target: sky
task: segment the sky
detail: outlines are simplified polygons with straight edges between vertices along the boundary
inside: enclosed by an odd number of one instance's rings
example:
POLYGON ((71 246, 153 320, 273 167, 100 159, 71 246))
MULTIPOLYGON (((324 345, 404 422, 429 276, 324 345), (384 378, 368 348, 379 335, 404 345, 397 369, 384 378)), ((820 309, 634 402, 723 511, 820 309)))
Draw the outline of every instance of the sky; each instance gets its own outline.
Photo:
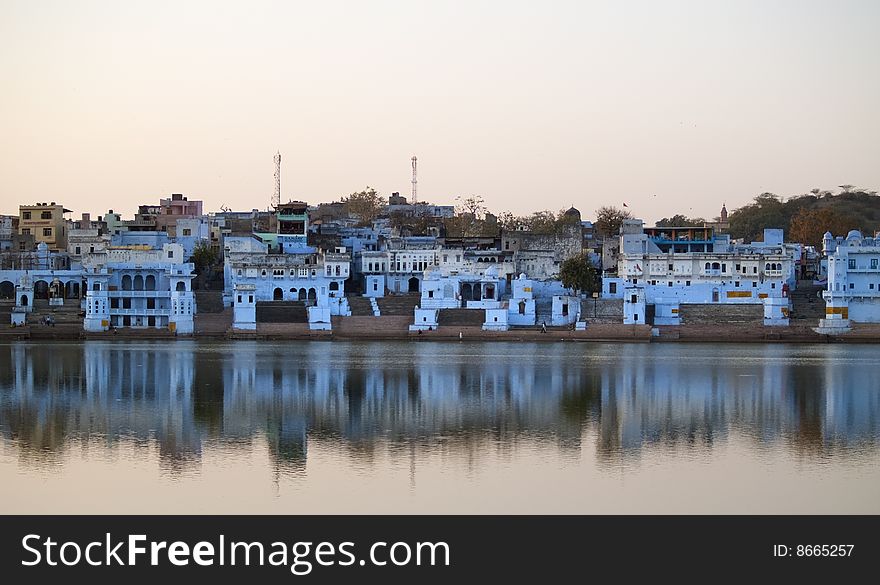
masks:
POLYGON ((274 152, 282 152, 282 199, 328 202, 371 185, 384 195, 411 191, 411 156, 419 156, 419 199, 454 205, 456 197, 482 196, 491 211, 516 213, 577 207, 588 220, 600 205, 628 206, 635 216, 651 221, 677 213, 712 218, 724 202, 732 211, 766 190, 785 196, 846 184, 880 190, 880 1, 543 1, 262 1, 0 1, 0 213, 17 213, 19 204, 56 200, 75 212, 97 214, 112 209, 128 217, 141 205, 177 192, 205 202, 205 210, 267 208, 273 192, 274 152))

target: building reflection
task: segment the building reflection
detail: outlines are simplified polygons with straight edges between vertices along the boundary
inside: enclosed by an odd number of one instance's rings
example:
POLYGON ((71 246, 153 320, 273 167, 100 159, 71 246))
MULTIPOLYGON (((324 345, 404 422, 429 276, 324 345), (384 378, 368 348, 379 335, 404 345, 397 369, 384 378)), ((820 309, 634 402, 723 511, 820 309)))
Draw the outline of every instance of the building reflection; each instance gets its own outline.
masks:
POLYGON ((563 452, 595 451, 599 461, 614 465, 655 450, 706 452, 735 435, 757 446, 782 445, 806 457, 824 457, 840 450, 876 448, 880 431, 880 373, 869 349, 822 345, 794 358, 786 346, 764 346, 760 356, 692 360, 685 346, 614 345, 606 346, 567 344, 549 353, 529 344, 339 343, 267 343, 203 344, 182 341, 171 344, 90 342, 78 344, 0 345, 0 433, 7 446, 14 445, 24 463, 39 465, 62 461, 64 452, 77 444, 132 445, 158 450, 163 469, 175 474, 198 465, 212 443, 233 449, 251 449, 258 437, 279 470, 298 474, 305 470, 310 444, 325 443, 368 466, 379 448, 405 459, 431 448, 477 460, 481 452, 513 453, 521 442, 540 442, 563 452))

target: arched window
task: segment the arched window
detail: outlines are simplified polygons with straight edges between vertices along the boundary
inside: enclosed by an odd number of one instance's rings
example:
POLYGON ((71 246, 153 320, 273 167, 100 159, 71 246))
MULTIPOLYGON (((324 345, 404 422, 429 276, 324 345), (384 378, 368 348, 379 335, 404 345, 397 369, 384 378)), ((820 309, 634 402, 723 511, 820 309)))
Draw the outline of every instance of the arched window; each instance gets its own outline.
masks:
POLYGON ((273 292, 273 300, 276 301, 281 301, 283 298, 283 290, 280 288, 276 287, 273 292))
POLYGON ((156 290, 156 279, 154 275, 147 275, 145 282, 145 290, 152 291, 156 290))
POLYGON ((338 282, 334 281, 329 284, 329 290, 333 291, 337 291, 339 290, 339 286, 338 282))
POLYGON ((720 268, 720 263, 716 262, 715 261, 712 265, 712 269, 715 270, 719 270, 720 268))
POLYGON ((308 291, 308 299, 311 300, 316 300, 317 293, 315 288, 310 288, 308 291))
POLYGON ((99 291, 101 290, 101 286, 99 282, 95 282, 93 285, 93 291, 99 291))
POLYGON ((133 285, 134 290, 144 290, 144 280, 142 275, 136 275, 133 282, 134 286, 133 285))
POLYGON ((710 270, 711 266, 709 262, 708 261, 705 265, 705 270, 710 270))
POLYGON ((186 290, 186 286, 184 282, 182 281, 178 281, 176 285, 176 291, 184 291, 186 290))
POLYGON ((765 266, 765 270, 768 271, 771 269, 770 263, 767 263, 765 266))
POLYGON ((122 278, 122 290, 132 290, 132 281, 131 276, 126 274, 122 278))
POLYGON ((305 288, 303 288, 299 290, 298 297, 297 295, 298 300, 302 301, 306 300, 307 294, 307 292, 305 288))

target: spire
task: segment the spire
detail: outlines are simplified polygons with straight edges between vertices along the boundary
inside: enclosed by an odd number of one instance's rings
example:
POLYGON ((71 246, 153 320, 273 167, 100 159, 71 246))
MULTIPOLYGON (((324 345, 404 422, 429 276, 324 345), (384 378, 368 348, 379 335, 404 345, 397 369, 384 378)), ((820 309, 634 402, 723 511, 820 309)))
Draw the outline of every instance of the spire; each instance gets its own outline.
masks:
POLYGON ((725 222, 728 221, 728 212, 726 208, 726 203, 723 203, 720 213, 720 218, 721 222, 725 222))

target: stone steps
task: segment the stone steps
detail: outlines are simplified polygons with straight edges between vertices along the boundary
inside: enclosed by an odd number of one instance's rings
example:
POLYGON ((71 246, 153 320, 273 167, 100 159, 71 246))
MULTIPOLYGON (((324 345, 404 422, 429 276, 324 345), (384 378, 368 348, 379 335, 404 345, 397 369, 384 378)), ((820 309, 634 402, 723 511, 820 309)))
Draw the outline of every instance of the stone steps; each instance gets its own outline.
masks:
POLYGON ((195 291, 194 295, 196 302, 197 313, 222 313, 225 309, 223 302, 222 291, 195 291))
POLYGON ((382 316, 413 316, 415 307, 419 304, 421 296, 415 292, 410 294, 394 295, 378 298, 376 299, 382 316))
POLYGON ((308 323, 308 316, 305 303, 301 301, 266 301, 256 303, 256 319, 258 323, 308 323))
POLYGON ((373 310, 370 298, 358 296, 349 296, 347 299, 351 310, 352 316, 373 316, 373 310))
POLYGON ((217 313, 199 313, 194 316, 194 332, 198 335, 221 336, 231 327, 233 319, 233 308, 226 308, 223 312, 217 313))
POLYGON ((379 317, 369 316, 331 317, 332 329, 334 337, 399 337, 407 334, 414 317, 410 316, 385 316, 379 317))
POLYGON ((485 310, 481 309, 441 309, 439 312, 438 325, 442 327, 455 326, 482 326, 485 320, 485 310))

